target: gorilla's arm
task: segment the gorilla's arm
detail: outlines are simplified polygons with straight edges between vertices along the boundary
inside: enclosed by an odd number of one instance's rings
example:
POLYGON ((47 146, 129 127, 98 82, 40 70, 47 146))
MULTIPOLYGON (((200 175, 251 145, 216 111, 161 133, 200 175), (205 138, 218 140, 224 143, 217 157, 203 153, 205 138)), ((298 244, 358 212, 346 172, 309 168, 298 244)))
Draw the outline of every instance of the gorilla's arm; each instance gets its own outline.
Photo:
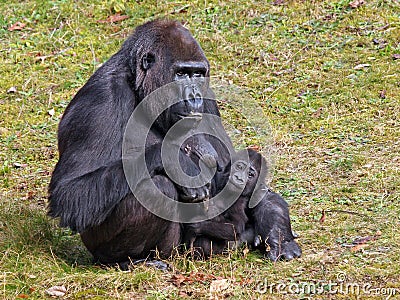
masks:
MULTIPOLYGON (((236 241, 241 240, 241 236, 245 229, 248 218, 245 212, 246 205, 248 201, 246 197, 241 196, 227 211, 212 219, 201 222, 188 224, 184 226, 185 232, 184 242, 188 244, 193 244, 193 241, 199 237, 203 237, 202 239, 205 243, 208 240, 213 240, 236 241)), ((204 243, 198 243, 198 247, 204 243)))
POLYGON ((234 224, 231 223, 224 220, 224 218, 220 218, 216 217, 218 218, 197 223, 193 223, 184 226, 186 235, 184 240, 191 240, 187 237, 191 237, 202 236, 212 239, 218 239, 230 241, 236 239, 236 232, 234 224))
POLYGON ((199 174, 200 170, 198 166, 190 157, 186 155, 184 151, 176 146, 172 145, 173 147, 167 151, 179 151, 179 162, 173 161, 170 163, 166 157, 164 162, 162 159, 162 155, 161 150, 163 144, 159 143, 146 148, 145 153, 145 160, 147 168, 151 177, 161 174, 166 175, 164 163, 168 164, 167 168, 169 168, 173 171, 182 168, 183 172, 190 176, 195 176, 199 174))
POLYGON ((101 224, 111 212, 117 203, 130 193, 130 189, 126 181, 121 160, 118 160, 107 166, 103 166, 95 170, 73 178, 66 178, 56 183, 52 183, 49 193, 49 197, 50 201, 57 201, 57 205, 51 205, 53 202, 49 205, 49 215, 53 217, 60 217, 60 226, 69 226, 73 231, 82 232, 88 227, 95 226, 101 224))
MULTIPOLYGON (((161 151, 162 143, 157 143, 145 149, 145 159, 147 168, 151 177, 158 175, 166 176, 171 175, 172 179, 179 174, 181 170, 188 176, 197 176, 200 172, 199 166, 187 155, 184 150, 175 145, 171 145, 170 151, 179 151, 179 162, 174 161, 170 162, 162 160, 162 155, 161 151), (167 174, 165 168, 167 167, 171 174, 167 174), (164 163, 169 164, 165 167, 164 163)), ((179 191, 178 196, 179 199, 184 202, 199 202, 210 197, 209 183, 202 187, 196 188, 185 187, 175 183, 175 188, 179 191)))
POLYGON ((49 215, 53 217, 60 217, 60 225, 70 227, 73 231, 81 232, 87 228, 101 224, 113 209, 129 192, 129 187, 125 179, 121 158, 122 141, 124 128, 134 108, 135 95, 131 88, 132 75, 127 66, 126 58, 128 54, 120 51, 101 67, 95 73, 78 92, 67 108, 59 125, 58 132, 59 160, 52 175, 49 187, 49 215))

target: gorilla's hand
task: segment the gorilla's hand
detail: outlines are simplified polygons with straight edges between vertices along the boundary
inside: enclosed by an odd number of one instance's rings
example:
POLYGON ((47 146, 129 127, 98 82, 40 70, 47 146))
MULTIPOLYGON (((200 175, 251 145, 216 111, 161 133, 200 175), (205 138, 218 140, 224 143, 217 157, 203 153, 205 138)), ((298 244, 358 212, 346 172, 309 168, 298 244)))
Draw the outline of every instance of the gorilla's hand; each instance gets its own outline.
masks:
POLYGON ((271 247, 270 251, 266 253, 268 257, 271 261, 275 261, 281 258, 288 260, 289 260, 300 257, 301 255, 301 250, 298 244, 293 240, 291 241, 286 241, 282 243, 279 247, 271 247))
POLYGON ((209 181, 205 179, 204 175, 205 176, 212 178, 211 174, 211 170, 207 167, 200 170, 200 168, 189 156, 185 155, 182 150, 179 157, 181 170, 177 165, 171 166, 170 167, 174 174, 172 175, 179 179, 179 175, 183 171, 183 175, 188 177, 181 181, 180 179, 181 183, 176 185, 178 192, 179 201, 192 203, 197 202, 201 202, 210 199, 210 193, 211 185, 209 181), (199 185, 199 181, 204 183, 204 185, 199 187, 193 187, 199 185), (185 185, 181 185, 184 180, 185 185), (193 181, 189 180, 193 177, 193 181))

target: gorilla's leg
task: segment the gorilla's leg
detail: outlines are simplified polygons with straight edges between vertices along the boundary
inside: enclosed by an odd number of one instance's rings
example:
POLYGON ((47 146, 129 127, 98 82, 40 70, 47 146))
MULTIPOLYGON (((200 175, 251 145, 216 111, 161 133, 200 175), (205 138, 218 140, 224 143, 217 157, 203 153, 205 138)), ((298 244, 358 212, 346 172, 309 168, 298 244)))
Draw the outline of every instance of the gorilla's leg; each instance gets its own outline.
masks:
POLYGON ((192 249, 191 247, 191 250, 190 248, 192 257, 196 259, 203 259, 208 258, 213 255, 215 254, 219 254, 223 253, 223 251, 227 249, 228 242, 225 240, 215 240, 205 237, 199 237, 194 241, 192 249))
POLYGON ((279 194, 269 191, 262 200, 252 211, 254 226, 254 244, 266 250, 269 258, 273 261, 275 261, 280 258, 284 258, 288 260, 301 256, 301 250, 295 240, 293 235, 290 221, 288 204, 286 202, 279 194))
MULTIPOLYGON (((160 218, 150 212, 140 204, 133 194, 128 194, 116 207, 107 219, 101 225, 88 229, 81 234, 81 238, 85 245, 93 255, 96 261, 106 264, 123 263, 132 259, 153 258, 157 252, 160 257, 167 257, 171 255, 176 247, 180 244, 181 238, 181 230, 180 225, 160 218)), ((177 199, 177 192, 172 182, 164 176, 158 175, 153 178, 154 183, 164 194, 173 199, 177 199)), ((146 196, 152 197, 151 190, 148 190, 146 196)))

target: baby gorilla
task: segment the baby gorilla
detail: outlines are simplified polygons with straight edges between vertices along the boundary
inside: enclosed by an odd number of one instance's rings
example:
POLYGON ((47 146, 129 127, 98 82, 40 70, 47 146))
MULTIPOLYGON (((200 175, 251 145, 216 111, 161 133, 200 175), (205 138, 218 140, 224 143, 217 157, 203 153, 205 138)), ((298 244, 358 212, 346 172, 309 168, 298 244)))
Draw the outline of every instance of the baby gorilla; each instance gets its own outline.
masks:
POLYGON ((223 213, 212 219, 201 222, 188 224, 184 225, 184 242, 190 249, 193 256, 199 258, 221 253, 229 247, 229 241, 237 241, 242 242, 250 240, 254 240, 254 230, 252 227, 246 231, 246 225, 249 221, 247 207, 251 196, 254 190, 262 189, 262 186, 256 188, 257 180, 261 176, 261 182, 265 181, 266 171, 266 163, 264 158, 257 152, 250 149, 238 152, 233 159, 231 164, 222 170, 218 170, 211 185, 211 193, 213 197, 222 191, 227 184, 227 197, 238 197, 234 204, 223 213), (245 159, 248 154, 248 161, 245 159))
POLYGON ((288 203, 278 194, 273 192, 264 184, 267 173, 267 163, 261 154, 251 149, 248 149, 237 153, 232 162, 231 166, 227 166, 224 170, 218 170, 213 180, 211 188, 211 195, 216 196, 227 183, 228 195, 240 195, 231 207, 218 216, 210 220, 185 225, 184 234, 184 243, 190 248, 192 255, 197 258, 208 257, 213 254, 220 254, 230 246, 231 241, 233 246, 246 242, 251 246, 265 252, 270 260, 275 261, 281 258, 289 260, 301 256, 301 249, 295 241, 290 222, 288 203), (248 208, 249 200, 255 197, 254 201, 258 204, 252 209, 248 208), (248 161, 244 159, 248 154, 248 161))

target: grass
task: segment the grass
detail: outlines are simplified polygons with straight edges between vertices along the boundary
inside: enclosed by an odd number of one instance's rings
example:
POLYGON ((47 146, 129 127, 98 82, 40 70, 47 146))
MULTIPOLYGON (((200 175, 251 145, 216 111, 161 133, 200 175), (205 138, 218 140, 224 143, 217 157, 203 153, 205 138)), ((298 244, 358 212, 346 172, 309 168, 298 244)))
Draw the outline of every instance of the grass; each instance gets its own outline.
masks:
MULTIPOLYGON (((400 205, 399 201, 400 169, 400 59, 395 59, 400 53, 400 3, 396 0, 370 0, 356 8, 351 8, 349 0, 329 1, 194 1, 189 5, 183 1, 160 3, 153 1, 9 1, 0 3, 0 113, 0 192, 0 296, 6 299, 24 298, 37 299, 48 297, 46 290, 54 286, 66 286, 66 299, 164 299, 275 298, 357 299, 357 291, 344 289, 350 284, 372 287, 358 292, 361 298, 381 299, 389 294, 399 298, 400 290, 400 205), (99 65, 112 55, 135 26, 158 17, 172 18, 184 21, 202 46, 211 64, 214 79, 239 86, 249 102, 255 102, 270 122, 274 144, 275 171, 271 186, 290 202, 294 230, 299 233, 303 256, 295 261, 273 263, 266 261, 260 253, 233 252, 200 262, 190 260, 183 255, 169 260, 173 270, 165 273, 141 266, 135 267, 131 273, 91 266, 91 258, 77 236, 46 217, 47 188, 52 170, 57 160, 56 131, 59 118, 69 101, 99 65), (320 290, 298 290, 289 297, 275 287, 279 284, 315 284, 320 290), (118 23, 98 23, 119 12, 130 17, 118 23), (230 280, 226 288, 211 292, 213 284, 222 278, 230 280), (359 237, 373 237, 359 247, 346 247, 359 237), (328 282, 342 285, 342 290, 328 294, 328 282), (178 287, 170 281, 181 273, 187 279, 178 287), (26 24, 21 30, 8 30, 17 21, 26 24), (324 210, 324 222, 319 222, 324 210)), ((237 120, 238 114, 226 102, 220 101, 224 119, 236 126, 245 144, 255 144, 268 138, 258 136, 237 120)))

